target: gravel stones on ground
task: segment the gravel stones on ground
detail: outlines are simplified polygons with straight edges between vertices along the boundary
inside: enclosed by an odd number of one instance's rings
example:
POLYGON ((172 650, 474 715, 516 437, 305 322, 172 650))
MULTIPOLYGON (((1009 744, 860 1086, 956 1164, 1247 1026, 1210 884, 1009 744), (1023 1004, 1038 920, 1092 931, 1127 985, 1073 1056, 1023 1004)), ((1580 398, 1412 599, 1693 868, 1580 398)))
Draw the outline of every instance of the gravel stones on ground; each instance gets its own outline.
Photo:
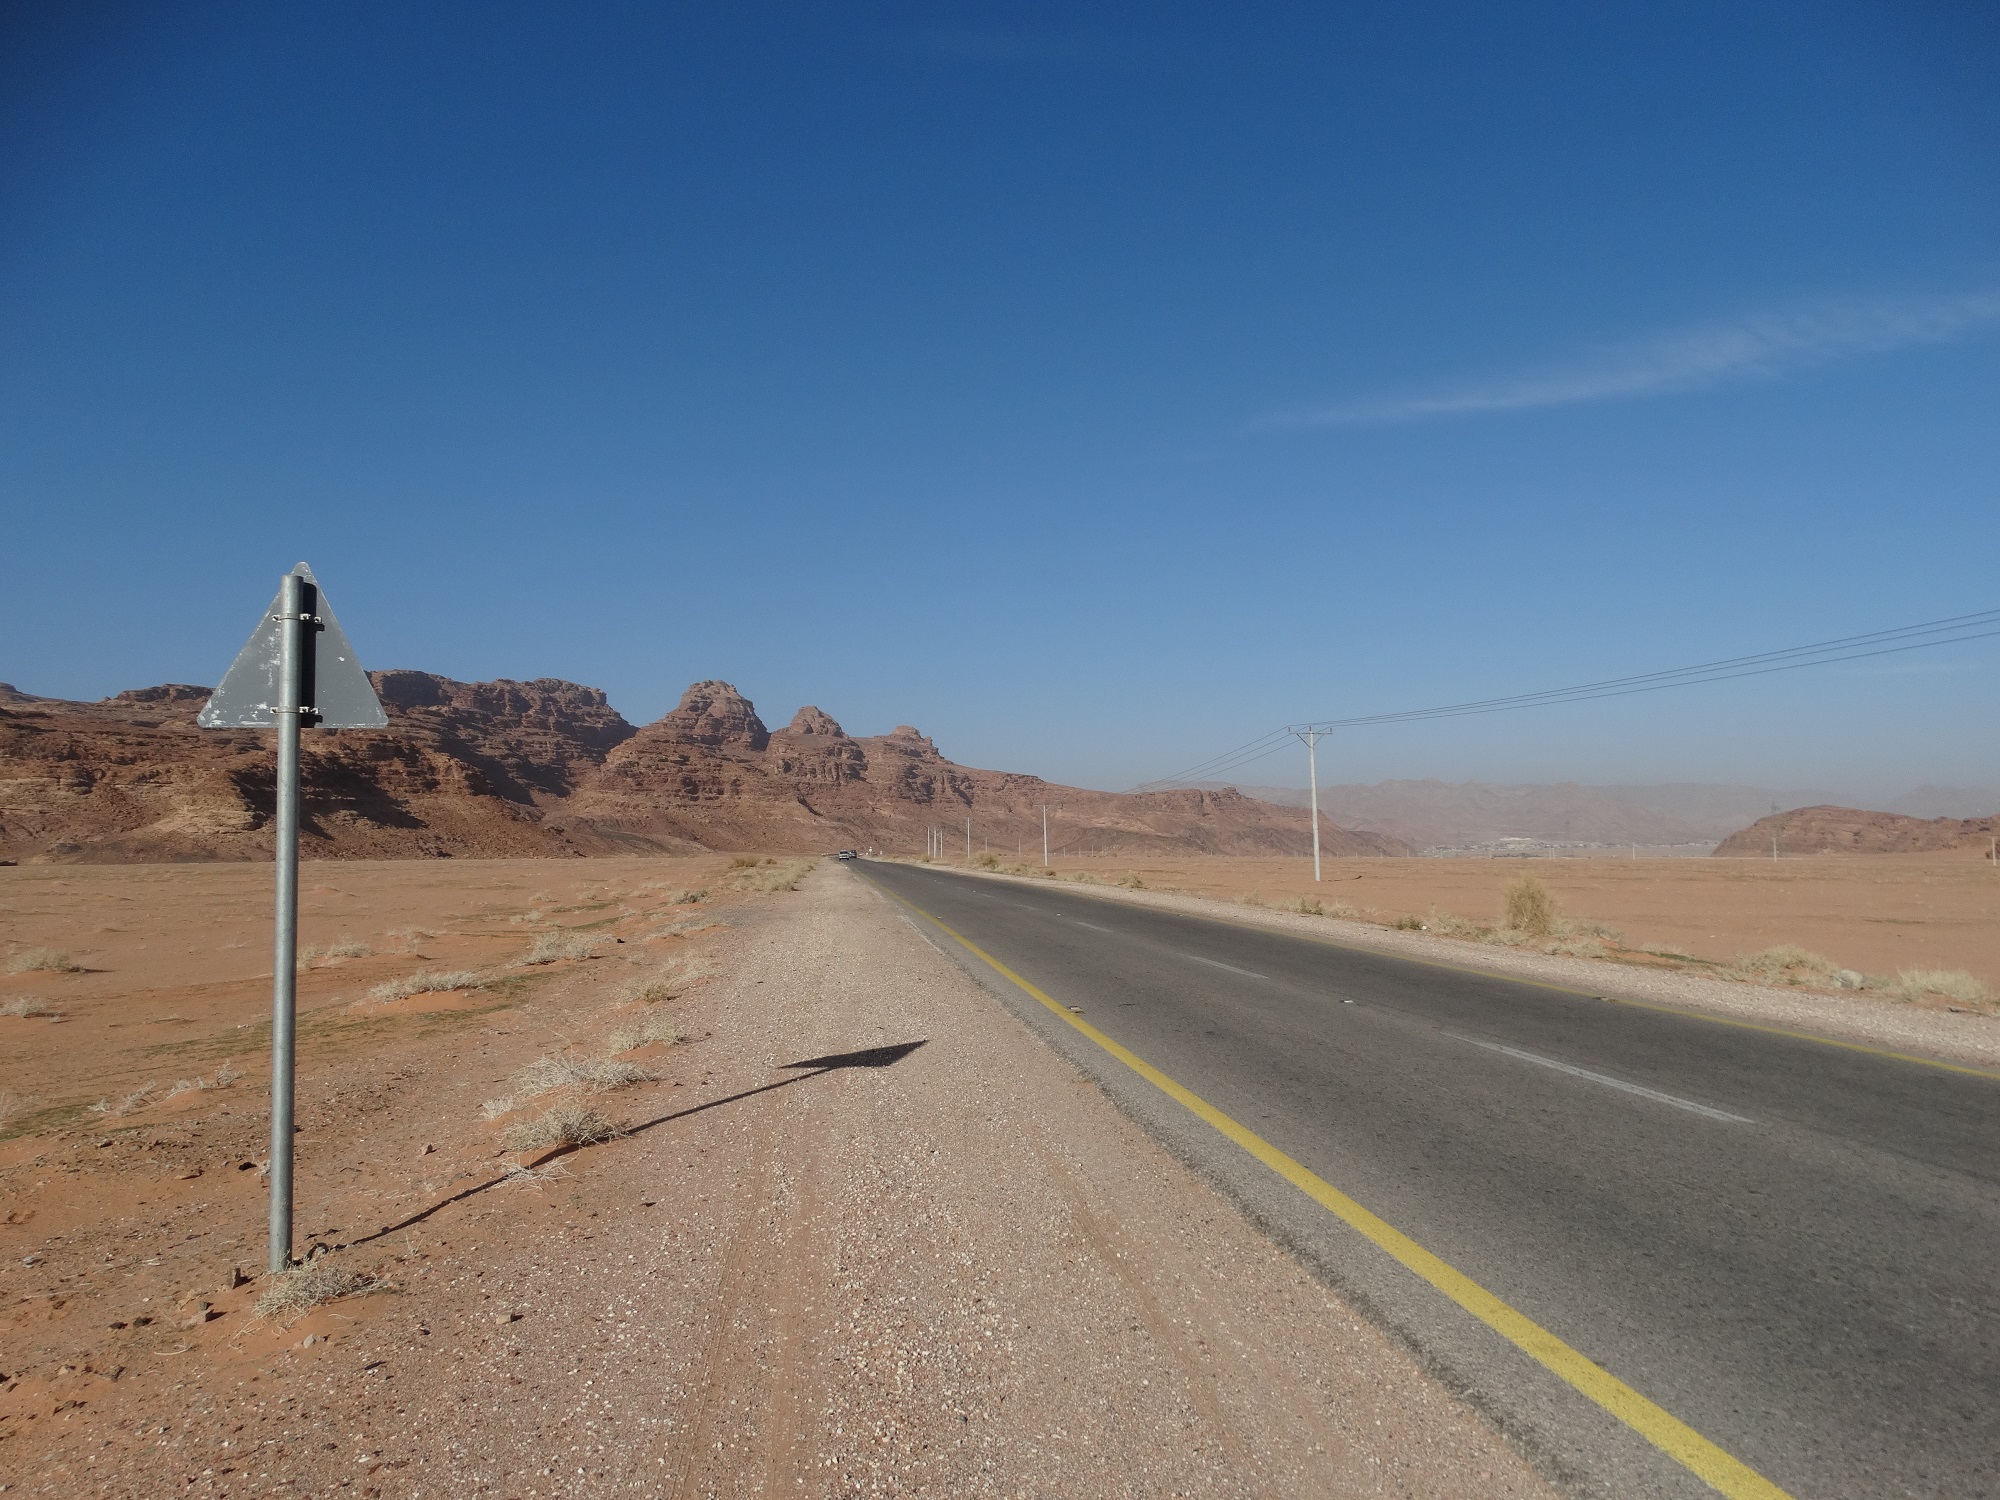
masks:
POLYGON ((1251 1495, 1544 1496, 1553 1493, 1483 1420, 1421 1370, 1413 1356, 1302 1269, 910 928, 862 879, 831 869, 749 910, 720 953, 725 973, 686 1001, 686 1030, 706 1039, 670 1052, 658 1082, 618 1095, 620 1136, 572 1151, 563 1176, 450 1200, 398 1241, 397 1295, 318 1307, 290 1329, 186 1366, 170 1418, 101 1423, 92 1440, 49 1447, 25 1490, 105 1495, 347 1493, 387 1496, 1010 1496, 1251 1495))

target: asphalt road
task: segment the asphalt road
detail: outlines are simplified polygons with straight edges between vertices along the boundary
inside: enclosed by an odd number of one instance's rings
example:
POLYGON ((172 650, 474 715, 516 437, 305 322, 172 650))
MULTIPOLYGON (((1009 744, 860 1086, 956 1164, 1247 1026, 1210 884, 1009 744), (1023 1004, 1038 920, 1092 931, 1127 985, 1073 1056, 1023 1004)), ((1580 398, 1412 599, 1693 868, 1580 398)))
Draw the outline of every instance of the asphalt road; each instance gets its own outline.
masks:
MULTIPOLYGON (((959 933, 1143 1059, 1285 1153, 1796 1498, 2000 1496, 2000 1081, 1241 925, 1128 905, 1079 892, 866 861, 855 872, 959 933)), ((1477 1401, 1556 1481, 1583 1495, 1712 1495, 1710 1485, 1508 1342, 931 925, 910 919, 1179 1155, 1209 1176, 1329 1281, 1411 1342, 1436 1372, 1477 1401)))

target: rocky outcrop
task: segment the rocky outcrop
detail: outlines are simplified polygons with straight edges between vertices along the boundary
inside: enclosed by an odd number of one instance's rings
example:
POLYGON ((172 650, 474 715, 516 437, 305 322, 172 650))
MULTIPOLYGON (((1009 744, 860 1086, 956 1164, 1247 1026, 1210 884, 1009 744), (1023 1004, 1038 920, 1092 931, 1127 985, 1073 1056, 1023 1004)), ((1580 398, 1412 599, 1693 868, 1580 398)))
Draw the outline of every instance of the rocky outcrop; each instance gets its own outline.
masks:
POLYGON ((1717 856, 1770 857, 1774 844, 1779 855, 1959 852, 1986 857, 1996 836, 2000 836, 2000 817, 1964 819, 1925 819, 1820 804, 1771 815, 1724 839, 1714 852, 1717 856))
MULTIPOLYGON (((1309 845, 1305 814, 1216 789, 1130 795, 1056 786, 1033 777, 958 766, 913 726, 856 739, 820 708, 805 707, 775 733, 730 683, 696 682, 673 711, 638 729, 619 716, 599 690, 553 679, 468 683, 414 670, 372 674, 391 721, 387 731, 307 732, 302 753, 305 852, 311 857, 489 856, 736 849, 812 851, 847 845, 916 853, 936 826, 960 840, 970 819, 975 844, 1009 854, 1039 848, 1043 804, 1052 804, 1051 843, 1105 854, 1186 851, 1298 854, 1309 845)), ((137 690, 94 704, 39 698, 0 684, 0 857, 22 860, 236 859, 269 857, 273 770, 269 731, 202 731, 194 720, 209 690, 180 684, 137 690)), ((1394 839, 1322 826, 1327 850, 1347 854, 1407 853, 1394 839)))

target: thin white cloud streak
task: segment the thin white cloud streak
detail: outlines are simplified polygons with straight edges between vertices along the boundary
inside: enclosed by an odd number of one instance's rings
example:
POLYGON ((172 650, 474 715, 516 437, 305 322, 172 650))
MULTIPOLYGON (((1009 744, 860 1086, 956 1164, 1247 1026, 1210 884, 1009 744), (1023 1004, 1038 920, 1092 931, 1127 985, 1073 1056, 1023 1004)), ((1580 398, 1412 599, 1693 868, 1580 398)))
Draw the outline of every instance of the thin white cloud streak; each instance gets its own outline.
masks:
POLYGON ((1465 414, 1525 410, 1694 390, 1739 381, 1776 378, 1843 359, 1953 341, 2000 324, 2000 289, 1955 296, 1829 305, 1795 312, 1766 314, 1612 349, 1570 366, 1452 390, 1337 404, 1313 410, 1272 413, 1251 424, 1258 429, 1385 424, 1465 414))

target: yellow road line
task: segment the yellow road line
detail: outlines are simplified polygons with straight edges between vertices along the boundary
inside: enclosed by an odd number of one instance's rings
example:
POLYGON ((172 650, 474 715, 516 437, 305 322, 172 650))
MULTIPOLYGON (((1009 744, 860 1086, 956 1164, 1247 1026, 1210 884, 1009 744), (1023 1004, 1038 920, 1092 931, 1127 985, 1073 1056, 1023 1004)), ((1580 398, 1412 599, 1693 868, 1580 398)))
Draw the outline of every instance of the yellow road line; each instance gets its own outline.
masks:
MULTIPOLYGON (((1753 1022, 1656 1002, 1601 996, 1594 992, 1480 968, 1415 956, 1266 925, 1223 914, 1175 913, 1253 933, 1292 937, 1343 952, 1388 958, 1395 961, 1592 1000, 1604 1000, 1697 1021, 1746 1029, 2000 1082, 2000 1071, 1897 1051, 1788 1028, 1753 1022)), ((1068 887, 1065 892, 1115 904, 1123 904, 1118 897, 1068 887)))
POLYGON ((1791 1500, 1786 1492, 1521 1313, 1275 1147, 1085 1021, 935 916, 898 896, 899 900, 1091 1041, 1313 1199, 1345 1223, 1730 1500, 1791 1500))

